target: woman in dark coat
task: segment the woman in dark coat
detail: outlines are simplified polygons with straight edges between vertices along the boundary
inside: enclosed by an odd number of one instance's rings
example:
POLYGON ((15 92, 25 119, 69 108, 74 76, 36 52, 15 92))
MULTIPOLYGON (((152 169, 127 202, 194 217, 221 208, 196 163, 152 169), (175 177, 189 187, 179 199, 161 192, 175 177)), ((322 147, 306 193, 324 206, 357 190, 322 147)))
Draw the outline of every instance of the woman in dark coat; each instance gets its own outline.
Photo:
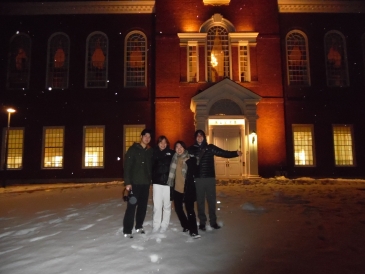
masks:
POLYGON ((190 158, 184 141, 177 141, 174 146, 176 152, 171 161, 168 184, 174 188, 174 201, 175 211, 177 214, 184 232, 189 231, 191 237, 197 239, 201 237, 198 233, 195 211, 194 210, 194 204, 196 200, 196 194, 194 176, 196 166, 196 158, 194 157, 190 158), (185 204, 185 213, 182 205, 185 204))

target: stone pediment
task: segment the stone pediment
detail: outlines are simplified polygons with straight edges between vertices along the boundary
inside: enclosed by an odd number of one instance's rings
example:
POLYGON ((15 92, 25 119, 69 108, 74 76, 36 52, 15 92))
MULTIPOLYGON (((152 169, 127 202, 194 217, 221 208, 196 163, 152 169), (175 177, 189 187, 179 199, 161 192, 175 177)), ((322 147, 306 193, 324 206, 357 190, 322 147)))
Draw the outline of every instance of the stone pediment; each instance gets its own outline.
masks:
POLYGON ((256 105, 260 101, 262 97, 250 90, 236 83, 228 78, 226 78, 221 81, 203 91, 192 98, 190 108, 195 114, 197 111, 197 109, 206 109, 207 114, 212 105, 221 100, 230 100, 237 104, 241 109, 242 113, 246 113, 246 109, 248 105, 256 105))

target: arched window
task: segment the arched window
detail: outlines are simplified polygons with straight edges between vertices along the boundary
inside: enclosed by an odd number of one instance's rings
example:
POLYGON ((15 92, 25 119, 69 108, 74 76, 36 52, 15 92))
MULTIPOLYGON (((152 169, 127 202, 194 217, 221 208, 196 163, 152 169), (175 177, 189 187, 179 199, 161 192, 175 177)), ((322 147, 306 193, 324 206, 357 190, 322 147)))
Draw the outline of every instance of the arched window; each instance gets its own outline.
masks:
POLYGON ((69 66, 69 62, 70 42, 69 38, 66 34, 62 33, 55 33, 49 38, 48 43, 47 71, 46 88, 59 89, 64 89, 68 87, 69 66))
POLYGON ((297 30, 293 30, 287 34, 286 39, 286 47, 287 67, 288 85, 295 86, 310 86, 309 65, 308 48, 307 39, 306 35, 302 32, 297 30))
POLYGON ((330 31, 324 36, 325 59, 326 64, 327 84, 330 87, 345 87, 349 85, 348 75, 348 71, 346 43, 343 34, 337 31, 330 31))
POLYGON ((146 37, 142 32, 138 31, 133 31, 128 34, 125 39, 125 87, 141 87, 146 86, 147 72, 146 74, 147 54, 147 41, 146 37))
POLYGON ((88 36, 86 44, 86 64, 85 87, 88 88, 107 88, 108 68, 108 38, 104 33, 100 32, 93 32, 88 36))
POLYGON ((214 26, 208 29, 207 36, 207 59, 208 81, 211 82, 217 82, 221 80, 226 77, 230 77, 230 58, 229 54, 228 31, 222 26, 214 26))
POLYGON ((31 40, 29 36, 23 33, 20 33, 15 35, 11 38, 10 43, 8 65, 7 88, 12 89, 28 89, 29 87, 30 66, 31 54, 31 40))

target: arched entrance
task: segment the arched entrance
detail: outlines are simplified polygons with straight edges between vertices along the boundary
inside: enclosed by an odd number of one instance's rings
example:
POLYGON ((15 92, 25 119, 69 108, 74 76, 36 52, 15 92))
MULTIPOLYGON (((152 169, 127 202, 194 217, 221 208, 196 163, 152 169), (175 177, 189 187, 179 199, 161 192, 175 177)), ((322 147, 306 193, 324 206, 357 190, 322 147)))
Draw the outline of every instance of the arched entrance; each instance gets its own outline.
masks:
POLYGON ((227 78, 218 83, 195 96, 191 100, 191 109, 194 113, 195 129, 201 129, 205 131, 207 136, 208 142, 227 150, 242 150, 243 156, 232 159, 215 158, 216 178, 224 178, 259 177, 258 172, 257 144, 256 131, 256 121, 258 118, 256 111, 256 105, 260 101, 261 97, 227 78))

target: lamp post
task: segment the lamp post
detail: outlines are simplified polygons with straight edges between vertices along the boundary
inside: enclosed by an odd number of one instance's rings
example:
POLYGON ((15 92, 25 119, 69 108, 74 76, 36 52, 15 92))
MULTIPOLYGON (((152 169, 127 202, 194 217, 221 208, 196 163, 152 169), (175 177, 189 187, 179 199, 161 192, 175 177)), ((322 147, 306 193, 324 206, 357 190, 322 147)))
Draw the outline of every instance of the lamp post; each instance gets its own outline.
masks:
MULTIPOLYGON (((6 172, 8 168, 7 169, 8 157, 8 148, 9 138, 10 126, 11 114, 16 112, 16 110, 12 108, 8 108, 7 110, 8 114, 8 118, 7 127, 5 135, 5 143, 4 150, 5 148, 4 155, 4 165, 3 169, 4 173, 6 172)), ((6 175, 5 173, 4 175, 3 182, 3 186, 5 189, 6 185, 6 175)))

